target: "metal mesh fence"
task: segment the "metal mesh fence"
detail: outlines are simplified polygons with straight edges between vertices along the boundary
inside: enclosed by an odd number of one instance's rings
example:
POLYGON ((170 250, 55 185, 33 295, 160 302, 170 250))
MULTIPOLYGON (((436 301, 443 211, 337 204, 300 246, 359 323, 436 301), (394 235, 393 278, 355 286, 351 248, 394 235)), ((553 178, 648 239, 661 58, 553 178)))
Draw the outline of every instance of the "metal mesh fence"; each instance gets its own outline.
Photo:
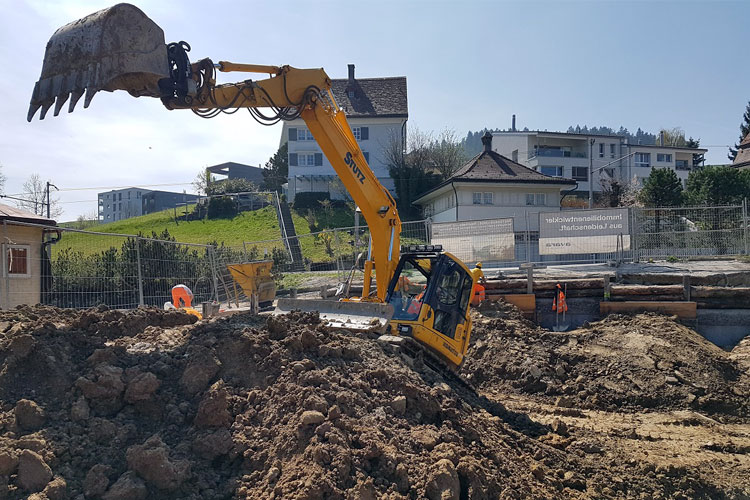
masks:
MULTIPOLYGON (((2 227, 3 274, 0 283, 0 306, 4 309, 20 304, 42 303, 61 307, 84 308, 102 304, 117 308, 132 308, 142 305, 162 306, 171 299, 171 288, 178 284, 185 284, 194 292, 194 304, 216 300, 228 306, 245 303, 247 298, 231 277, 227 265, 260 260, 273 260, 272 272, 278 288, 312 290, 335 286, 344 281, 352 270, 361 270, 368 250, 370 233, 367 226, 336 228, 298 236, 288 245, 282 239, 248 242, 237 247, 184 243, 124 234, 111 234, 5 221, 2 227), (289 249, 297 244, 304 261, 294 263, 289 249)), ((721 256, 748 254, 748 226, 747 207, 743 206, 668 208, 632 208, 628 213, 628 233, 616 237, 614 251, 603 252, 592 237, 579 237, 573 244, 562 239, 558 244, 569 245, 553 255, 540 254, 540 231, 513 231, 506 219, 432 224, 428 221, 405 222, 402 227, 401 241, 403 245, 425 243, 442 244, 445 250, 457 255, 470 265, 481 259, 485 266, 507 267, 526 262, 552 264, 721 256)), ((597 211, 585 211, 591 221, 597 222, 597 211)))
POLYGON ((633 208, 634 221, 635 259, 661 258, 685 258, 701 256, 728 256, 746 254, 748 249, 747 232, 748 228, 746 205, 711 207, 633 208))

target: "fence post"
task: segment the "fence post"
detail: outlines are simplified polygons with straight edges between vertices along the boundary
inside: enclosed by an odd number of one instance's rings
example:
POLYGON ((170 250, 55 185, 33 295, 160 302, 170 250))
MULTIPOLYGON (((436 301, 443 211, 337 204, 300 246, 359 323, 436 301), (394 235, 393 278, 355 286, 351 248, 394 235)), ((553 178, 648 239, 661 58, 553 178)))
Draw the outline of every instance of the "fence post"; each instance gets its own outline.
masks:
POLYGON ((424 220, 425 232, 425 243, 427 244, 431 244, 430 225, 430 220, 431 219, 427 218, 424 220))
POLYGON ((631 219, 631 231, 630 229, 632 261, 636 263, 639 262, 638 239, 638 230, 637 226, 638 220, 637 215, 638 207, 630 207, 631 219))
POLYGON ((744 248, 744 254, 748 256, 748 228, 747 205, 747 198, 743 198, 743 205, 742 203, 743 211, 743 226, 744 248))
POLYGON ((212 272, 212 276, 214 292, 214 298, 217 303, 219 302, 218 289, 218 278, 217 273, 215 253, 214 254, 215 248, 211 245, 208 246, 209 259, 212 272))
POLYGON ((2 274, 4 278, 5 286, 5 291, 2 302, 0 300, 0 308, 5 309, 10 309, 9 270, 7 259, 8 251, 6 250, 6 246, 10 241, 7 234, 7 220, 3 220, 3 242, 0 246, 2 250, 2 254, 0 257, 0 261, 2 264, 3 270, 2 274))
POLYGON ((141 238, 136 235, 136 248, 137 270, 138 285, 139 301, 139 305, 141 306, 145 305, 144 298, 142 273, 141 264, 140 244, 141 238))

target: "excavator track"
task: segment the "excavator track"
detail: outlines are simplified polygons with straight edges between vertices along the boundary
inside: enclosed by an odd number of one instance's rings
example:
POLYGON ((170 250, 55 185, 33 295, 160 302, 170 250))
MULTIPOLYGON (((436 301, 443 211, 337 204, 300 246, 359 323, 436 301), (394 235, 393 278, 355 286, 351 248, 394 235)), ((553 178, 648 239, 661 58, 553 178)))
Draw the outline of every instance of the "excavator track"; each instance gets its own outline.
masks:
POLYGON ((492 415, 500 417, 508 413, 502 404, 492 401, 480 394, 473 385, 458 374, 455 369, 448 365, 435 354, 424 347, 411 337, 399 337, 398 347, 401 351, 415 361, 416 369, 420 363, 439 375, 461 400, 472 406, 481 408, 492 415))

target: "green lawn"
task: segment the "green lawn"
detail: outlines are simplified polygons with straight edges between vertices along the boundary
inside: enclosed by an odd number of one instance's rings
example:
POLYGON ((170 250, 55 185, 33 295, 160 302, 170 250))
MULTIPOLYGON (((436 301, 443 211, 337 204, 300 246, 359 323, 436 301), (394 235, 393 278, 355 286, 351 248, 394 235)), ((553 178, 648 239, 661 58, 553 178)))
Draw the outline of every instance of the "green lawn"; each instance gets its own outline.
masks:
MULTIPOLYGON (((270 206, 255 211, 244 212, 232 218, 191 221, 174 221, 174 210, 168 210, 115 222, 87 227, 86 231, 131 235, 139 234, 150 238, 155 233, 159 239, 166 229, 177 242, 206 244, 214 242, 241 249, 243 242, 255 242, 261 255, 275 247, 281 247, 281 242, 267 242, 267 240, 280 240, 281 235, 275 210, 270 206)), ((61 242, 54 246, 56 251, 68 248, 88 254, 98 253, 112 247, 119 248, 124 240, 123 237, 71 232, 64 232, 61 242)), ((306 256, 313 260, 328 260, 325 243, 321 238, 304 237, 312 231, 305 217, 293 210, 292 213, 297 234, 301 236, 301 245, 306 256)), ((327 216, 323 215, 318 217, 316 231, 322 227, 332 227, 353 223, 353 216, 345 209, 335 209, 327 216)), ((74 227, 75 222, 64 226, 74 227)))

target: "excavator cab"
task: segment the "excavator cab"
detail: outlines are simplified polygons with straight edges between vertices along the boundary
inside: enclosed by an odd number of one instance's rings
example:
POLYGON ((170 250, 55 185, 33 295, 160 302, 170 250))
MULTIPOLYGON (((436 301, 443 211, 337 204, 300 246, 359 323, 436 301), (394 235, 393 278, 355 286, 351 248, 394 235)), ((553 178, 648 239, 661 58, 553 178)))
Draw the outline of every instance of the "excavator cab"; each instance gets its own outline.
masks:
POLYGON ((469 312, 472 293, 476 280, 466 265, 450 253, 443 253, 440 245, 412 245, 404 248, 396 271, 388 289, 386 303, 393 307, 393 314, 386 333, 391 336, 410 337, 419 342, 452 368, 460 368, 470 340, 471 322, 469 312))

